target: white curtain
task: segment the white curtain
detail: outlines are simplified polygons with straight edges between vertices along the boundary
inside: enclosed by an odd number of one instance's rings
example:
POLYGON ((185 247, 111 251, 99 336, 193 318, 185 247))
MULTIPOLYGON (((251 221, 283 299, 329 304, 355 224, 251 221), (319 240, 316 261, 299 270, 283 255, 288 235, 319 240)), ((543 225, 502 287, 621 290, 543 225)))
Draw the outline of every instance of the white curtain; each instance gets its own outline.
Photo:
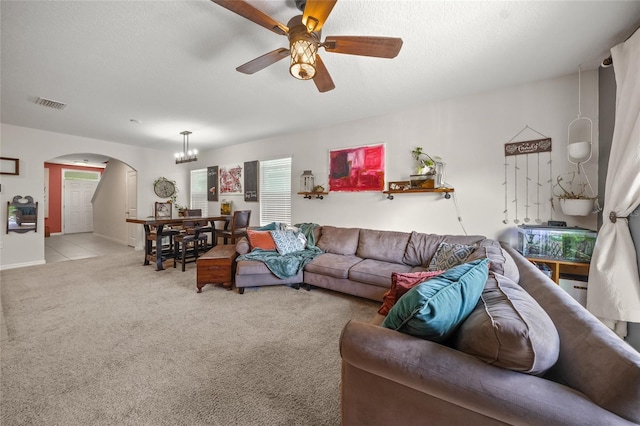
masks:
POLYGON ((625 42, 616 46, 611 50, 617 87, 615 124, 610 157, 606 179, 603 213, 603 224, 599 231, 592 259, 588 286, 587 309, 622 337, 626 336, 626 322, 640 322, 640 281, 635 249, 629 229, 627 217, 640 203, 640 31, 636 31, 634 35, 625 42))

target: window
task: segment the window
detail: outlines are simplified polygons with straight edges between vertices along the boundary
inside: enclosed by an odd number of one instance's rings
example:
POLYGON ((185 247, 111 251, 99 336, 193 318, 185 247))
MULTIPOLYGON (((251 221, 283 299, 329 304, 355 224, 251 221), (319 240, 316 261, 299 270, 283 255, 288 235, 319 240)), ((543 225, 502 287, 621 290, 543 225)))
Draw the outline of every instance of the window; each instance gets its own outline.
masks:
POLYGON ((190 197, 190 209, 201 209, 203 217, 208 215, 207 186, 207 169, 206 169, 192 170, 191 173, 191 179, 190 188, 191 192, 190 197))
POLYGON ((260 161, 260 183, 259 187, 260 213, 260 225, 263 226, 273 222, 280 222, 291 224, 291 157, 265 161, 260 161))

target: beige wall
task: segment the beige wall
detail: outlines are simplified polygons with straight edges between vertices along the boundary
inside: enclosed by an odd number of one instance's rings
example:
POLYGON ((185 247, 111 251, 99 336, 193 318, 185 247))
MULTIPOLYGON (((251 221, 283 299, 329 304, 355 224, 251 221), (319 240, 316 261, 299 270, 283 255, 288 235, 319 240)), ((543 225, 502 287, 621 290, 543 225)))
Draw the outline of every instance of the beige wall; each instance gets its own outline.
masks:
MULTIPOLYGON (((20 159, 20 174, 16 176, 0 175, 1 192, 0 202, 3 206, 15 195, 32 195, 36 201, 43 202, 44 174, 44 162, 62 155, 81 152, 90 152, 118 159, 138 171, 138 195, 137 199, 140 216, 152 215, 155 201, 160 201, 153 192, 153 181, 161 176, 174 180, 182 191, 178 201, 183 203, 188 193, 188 169, 176 166, 173 153, 130 146, 123 144, 44 131, 3 124, 0 127, 0 145, 2 156, 20 159)), ((20 267, 44 263, 44 216, 40 213, 38 221, 38 233, 30 232, 23 234, 12 233, 6 234, 6 208, 0 210, 0 221, 3 225, 0 235, 0 268, 20 267)), ((125 210, 121 208, 115 210, 105 226, 119 227, 125 223, 125 210)), ((113 203, 120 203, 124 198, 126 193, 123 185, 121 191, 113 189, 114 198, 113 203)), ((140 227, 138 247, 142 247, 142 225, 140 227)))
POLYGON ((126 186, 127 172, 133 169, 126 164, 117 160, 110 160, 104 171, 99 185, 94 196, 93 209, 94 233, 120 243, 127 244, 128 235, 126 222, 121 220, 123 212, 126 212, 126 186))
MULTIPOLYGON (((299 179, 304 170, 312 170, 317 184, 327 183, 328 167, 328 153, 330 149, 380 143, 386 143, 386 180, 390 181, 407 180, 415 165, 409 151, 420 145, 428 154, 441 156, 446 162, 446 181, 455 188, 455 199, 447 200, 436 194, 414 194, 398 195, 391 202, 382 193, 331 193, 323 200, 307 200, 298 195, 293 198, 293 221, 391 230, 457 234, 464 233, 459 217, 468 233, 508 239, 515 229, 512 196, 508 196, 511 223, 503 225, 505 203, 504 180, 504 145, 527 125, 551 138, 553 142, 552 163, 553 177, 569 168, 566 153, 567 126, 578 114, 578 75, 568 76, 458 99, 447 100, 416 107, 385 116, 366 119, 333 127, 279 136, 204 153, 200 161, 210 165, 222 165, 239 161, 262 160, 288 155, 293 155, 293 192, 299 191, 299 179)), ((597 190, 597 71, 582 72, 582 114, 594 120, 594 158, 585 166, 593 187, 597 190)), ((545 180, 540 216, 542 220, 566 220, 570 226, 596 227, 596 216, 580 217, 565 217, 560 211, 552 211, 548 200, 549 188, 545 180)), ((259 217, 258 203, 244 203, 241 196, 229 197, 237 208, 253 208, 252 220, 259 217)), ((538 139, 543 137, 527 129, 515 141, 538 139)), ((520 200, 524 197, 524 160, 520 157, 520 200)), ((530 219, 536 219, 537 209, 532 206, 529 212, 530 219)), ((542 154, 543 168, 548 169, 548 155, 542 154)), ((521 224, 526 213, 521 205, 518 212, 521 224)), ((210 203, 210 210, 217 211, 219 203, 210 203)), ((531 204, 536 200, 530 194, 531 204)))
MULTIPOLYGON (((21 176, 3 176, 0 196, 3 206, 12 195, 34 195, 42 201, 43 163, 58 156, 81 151, 107 155, 122 161, 138 171, 138 194, 139 216, 152 215, 155 195, 151 184, 161 175, 177 182, 180 192, 178 203, 185 204, 188 197, 189 169, 293 155, 293 193, 299 190, 299 177, 304 170, 313 170, 318 184, 325 183, 328 172, 328 153, 330 149, 380 143, 386 143, 386 181, 407 180, 414 165, 409 151, 421 145, 427 153, 443 157, 447 165, 447 182, 455 188, 456 199, 447 200, 436 194, 406 194, 389 201, 382 193, 331 193, 323 200, 309 200, 293 195, 293 221, 394 230, 457 234, 464 233, 459 217, 468 233, 504 238, 516 228, 514 222, 504 225, 504 145, 527 125, 553 139, 552 163, 554 176, 570 167, 566 159, 567 126, 577 115, 577 74, 467 97, 418 106, 380 117, 371 118, 327 128, 313 129, 303 133, 289 134, 201 153, 199 162, 175 166, 172 153, 134 147, 118 143, 78 137, 6 125, 0 127, 2 156, 21 158, 21 176)), ((44 233, 2 235, 0 267, 30 265, 44 262, 44 233)), ((594 158, 586 167, 593 186, 597 189, 597 71, 582 72, 582 114, 594 119, 594 158)), ((566 217, 550 209, 548 201, 544 200, 540 218, 566 220, 570 226, 596 227, 595 214, 584 218, 566 217)), ((242 196, 230 196, 235 208, 253 209, 252 224, 258 224, 259 203, 244 203, 242 196)), ((541 136, 528 130, 515 140, 537 139, 541 136)), ((113 223, 124 223, 124 208, 121 213, 114 212, 113 223)), ((211 212, 219 211, 219 202, 213 202, 208 205, 211 212)), ((6 223, 6 212, 2 212, 0 220, 6 223)), ((315 108, 323 108, 320 97, 315 108)), ((525 213, 519 209, 520 221, 525 213)))

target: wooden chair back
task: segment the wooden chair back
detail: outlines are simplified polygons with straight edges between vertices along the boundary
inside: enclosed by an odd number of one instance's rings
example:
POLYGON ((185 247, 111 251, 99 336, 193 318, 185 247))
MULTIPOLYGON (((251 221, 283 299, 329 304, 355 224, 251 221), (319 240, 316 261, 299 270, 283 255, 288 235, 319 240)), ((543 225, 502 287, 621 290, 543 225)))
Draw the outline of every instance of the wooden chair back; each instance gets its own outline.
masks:
POLYGON ((237 233, 238 231, 242 232, 242 231, 246 232, 246 228, 248 228, 250 222, 251 210, 238 210, 234 212, 230 229, 233 233, 237 233))

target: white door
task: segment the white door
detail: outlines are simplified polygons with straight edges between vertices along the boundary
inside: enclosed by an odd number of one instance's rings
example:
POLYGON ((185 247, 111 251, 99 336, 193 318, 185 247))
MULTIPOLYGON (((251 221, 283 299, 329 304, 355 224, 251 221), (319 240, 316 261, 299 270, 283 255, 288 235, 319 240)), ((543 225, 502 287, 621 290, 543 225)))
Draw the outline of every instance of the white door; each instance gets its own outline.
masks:
POLYGON ((65 234, 85 232, 93 232, 93 206, 91 201, 99 181, 67 180, 66 178, 63 185, 64 197, 64 202, 63 206, 64 212, 64 226, 63 231, 65 234))
MULTIPOLYGON (((126 217, 137 218, 137 171, 133 170, 128 170, 126 177, 126 217)), ((139 231, 140 225, 132 223, 127 223, 128 227, 127 231, 128 233, 128 246, 136 247, 137 237, 139 231)))

